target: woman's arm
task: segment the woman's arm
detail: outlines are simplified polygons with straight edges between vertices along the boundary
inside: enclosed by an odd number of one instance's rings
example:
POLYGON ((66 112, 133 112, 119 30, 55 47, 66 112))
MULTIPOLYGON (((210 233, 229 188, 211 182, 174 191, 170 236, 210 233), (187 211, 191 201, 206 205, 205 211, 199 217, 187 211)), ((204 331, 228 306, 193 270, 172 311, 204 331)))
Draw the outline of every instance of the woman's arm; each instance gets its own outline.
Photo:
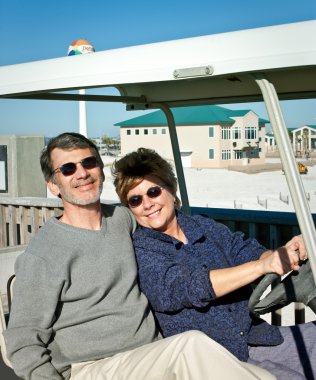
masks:
POLYGON ((268 250, 263 253, 258 260, 253 261, 243 264, 234 267, 214 270, 209 271, 210 280, 217 298, 223 296, 253 282, 263 275, 270 273, 276 273, 280 275, 283 275, 291 270, 299 270, 299 260, 304 260, 307 258, 307 254, 302 236, 294 236, 285 246, 281 247, 274 251, 268 250))
POLYGON ((135 249, 139 272, 140 287, 147 297, 151 305, 155 311, 164 312, 172 312, 181 310, 187 307, 204 307, 208 305, 211 300, 216 299, 210 283, 208 269, 200 266, 194 268, 183 263, 178 262, 161 255, 155 250, 135 244, 135 249))
POLYGON ((220 297, 230 293, 240 288, 253 282, 264 274, 263 271, 261 260, 256 260, 230 268, 218 269, 209 271, 210 280, 213 286, 214 291, 217 297, 220 297))

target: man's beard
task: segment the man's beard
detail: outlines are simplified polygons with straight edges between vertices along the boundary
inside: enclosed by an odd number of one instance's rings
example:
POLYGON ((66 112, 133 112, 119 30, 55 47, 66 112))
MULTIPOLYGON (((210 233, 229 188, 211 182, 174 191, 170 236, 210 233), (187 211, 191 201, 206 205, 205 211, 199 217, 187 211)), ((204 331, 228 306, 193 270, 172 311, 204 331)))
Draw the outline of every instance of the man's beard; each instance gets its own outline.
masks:
POLYGON ((71 191, 67 189, 66 191, 64 187, 60 187, 60 195, 62 200, 67 202, 71 204, 84 206, 99 202, 103 187, 103 183, 101 179, 99 177, 99 187, 96 193, 90 197, 85 199, 79 198, 73 195, 71 191))

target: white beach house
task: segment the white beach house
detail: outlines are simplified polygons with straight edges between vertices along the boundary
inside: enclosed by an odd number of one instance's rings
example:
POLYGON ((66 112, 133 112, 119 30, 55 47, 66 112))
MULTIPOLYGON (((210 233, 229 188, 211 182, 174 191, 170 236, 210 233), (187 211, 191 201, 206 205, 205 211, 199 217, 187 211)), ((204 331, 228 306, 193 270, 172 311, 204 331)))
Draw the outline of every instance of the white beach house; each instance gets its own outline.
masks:
MULTIPOLYGON (((231 110, 223 107, 212 105, 205 105, 201 106, 181 107, 172 108, 179 142, 183 167, 224 168, 232 165, 261 164, 265 162, 265 124, 270 122, 261 118, 251 110, 231 110)), ((160 110, 120 122, 114 125, 120 126, 121 150, 122 155, 135 150, 140 146, 154 149, 167 158, 173 158, 172 149, 167 122, 164 113, 160 110)))

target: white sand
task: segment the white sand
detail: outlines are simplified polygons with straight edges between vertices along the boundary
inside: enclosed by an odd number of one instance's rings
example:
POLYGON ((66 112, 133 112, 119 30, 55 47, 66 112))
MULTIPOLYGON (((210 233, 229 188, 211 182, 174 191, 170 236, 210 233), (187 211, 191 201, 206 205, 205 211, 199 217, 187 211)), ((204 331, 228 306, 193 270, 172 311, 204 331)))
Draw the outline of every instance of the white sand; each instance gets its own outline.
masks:
MULTIPOLYGON (((212 207, 219 208, 237 208, 257 210, 262 210, 294 212, 293 205, 285 176, 281 170, 254 174, 249 174, 221 169, 203 169, 185 168, 184 170, 190 206, 212 207), (284 201, 280 201, 280 193, 282 198, 284 201), (288 199, 289 203, 284 202, 288 199)), ((308 175, 300 175, 309 201, 309 205, 312 212, 316 212, 316 167, 309 167, 308 175)), ((119 201, 115 192, 109 166, 113 160, 112 158, 104 158, 106 166, 105 171, 106 181, 105 179, 104 188, 101 198, 110 201, 119 201)))

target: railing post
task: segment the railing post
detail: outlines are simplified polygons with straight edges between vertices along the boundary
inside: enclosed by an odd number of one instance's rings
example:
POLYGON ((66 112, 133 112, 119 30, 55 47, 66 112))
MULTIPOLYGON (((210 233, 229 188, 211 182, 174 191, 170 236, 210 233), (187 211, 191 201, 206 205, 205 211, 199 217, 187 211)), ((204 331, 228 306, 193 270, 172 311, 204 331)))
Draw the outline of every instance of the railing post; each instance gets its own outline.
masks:
POLYGON ((0 222, 1 220, 0 227, 0 247, 3 247, 7 245, 6 234, 6 228, 7 222, 6 224, 5 210, 5 206, 0 204, 0 222))
POLYGON ((304 304, 300 303, 295 303, 294 307, 295 313, 295 324, 298 324, 305 323, 305 308, 304 304))
POLYGON ((251 238, 256 238, 258 234, 258 225, 255 223, 251 223, 253 222, 249 223, 248 228, 248 236, 251 238))

